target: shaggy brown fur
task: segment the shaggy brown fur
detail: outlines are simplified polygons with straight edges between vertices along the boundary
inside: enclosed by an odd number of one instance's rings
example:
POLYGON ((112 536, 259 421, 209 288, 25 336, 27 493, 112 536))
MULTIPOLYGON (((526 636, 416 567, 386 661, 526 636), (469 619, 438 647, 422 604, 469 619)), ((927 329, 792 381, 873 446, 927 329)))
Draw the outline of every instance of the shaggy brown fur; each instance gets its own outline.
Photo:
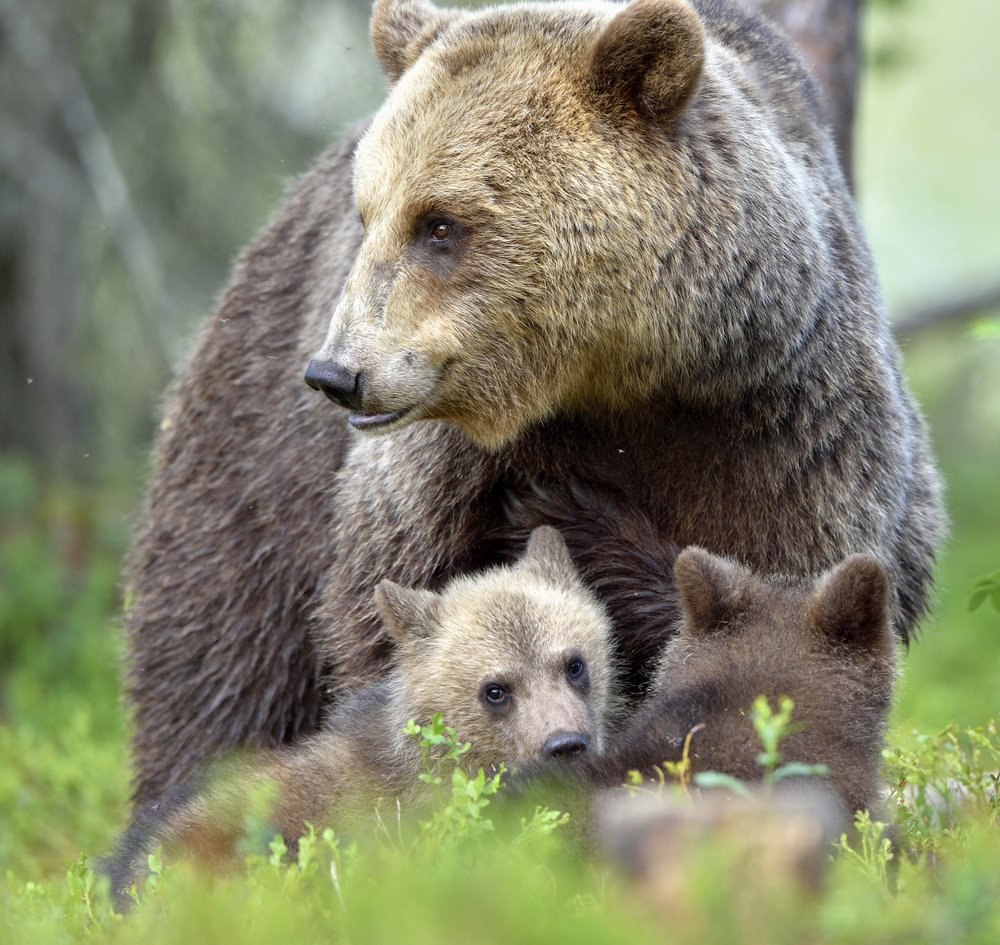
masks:
POLYGON ((418 0, 378 0, 374 44, 394 87, 368 130, 320 160, 242 261, 166 411, 149 499, 131 562, 128 697, 135 711, 136 799, 150 802, 205 758, 239 745, 279 744, 319 724, 324 674, 334 690, 347 690, 384 672, 392 646, 375 610, 373 588, 383 579, 432 588, 509 552, 483 542, 503 521, 498 495, 558 486, 568 478, 617 491, 626 508, 645 510, 659 535, 737 557, 761 573, 815 574, 856 551, 875 554, 891 573, 894 626, 905 637, 925 608, 943 517, 923 425, 903 385, 871 260, 808 79, 781 38, 721 0, 535 4, 477 11, 437 10, 418 0), (341 413, 302 384, 301 369, 313 357, 310 381, 351 410, 341 413))
POLYGON ((278 788, 269 821, 289 841, 300 836, 306 824, 370 818, 378 797, 413 801, 422 764, 414 741, 402 732, 409 718, 426 724, 437 711, 471 747, 460 763, 469 772, 533 758, 577 760, 604 747, 605 733, 616 712, 615 668, 606 613, 578 576, 563 539, 554 528, 542 527, 533 532, 523 556, 513 567, 501 567, 451 581, 442 593, 409 590, 385 581, 376 590, 377 607, 398 646, 395 664, 385 679, 362 688, 338 704, 323 731, 301 744, 260 752, 235 764, 202 793, 147 807, 123 839, 109 869, 115 891, 124 891, 141 871, 147 853, 158 844, 184 851, 211 865, 233 864, 254 789, 271 782, 278 788))
POLYGON ((502 523, 489 534, 487 546, 501 557, 512 548, 521 547, 534 528, 545 522, 556 526, 575 552, 575 561, 585 582, 597 595, 611 615, 614 641, 621 670, 622 692, 633 703, 647 691, 663 648, 678 626, 680 611, 674 576, 674 564, 678 549, 657 531, 650 519, 626 503, 619 494, 606 490, 598 491, 572 479, 556 487, 533 483, 527 488, 506 491, 495 498, 503 509, 502 523))
POLYGON ((739 565, 696 548, 687 548, 677 558, 675 572, 683 616, 678 632, 665 647, 656 689, 604 757, 590 760, 581 775, 605 787, 623 784, 630 769, 652 775, 654 766, 681 759, 685 737, 693 731, 690 753, 693 771, 718 771, 750 782, 760 780, 760 741, 753 728, 749 710, 758 694, 767 696, 774 709, 783 695, 794 699, 793 730, 779 746, 785 760, 830 766, 830 782, 849 824, 852 812, 866 808, 879 814, 881 752, 894 689, 897 644, 890 625, 890 588, 884 568, 869 555, 854 555, 816 580, 756 576, 739 565))

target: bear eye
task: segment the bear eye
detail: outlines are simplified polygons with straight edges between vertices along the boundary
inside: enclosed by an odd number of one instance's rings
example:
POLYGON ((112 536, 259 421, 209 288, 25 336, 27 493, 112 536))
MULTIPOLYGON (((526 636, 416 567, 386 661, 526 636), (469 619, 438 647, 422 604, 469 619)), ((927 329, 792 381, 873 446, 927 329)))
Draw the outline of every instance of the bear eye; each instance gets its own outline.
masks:
POLYGON ((432 226, 430 234, 432 240, 437 241, 447 241, 452 235, 453 228, 451 224, 443 221, 437 223, 432 226))
POLYGON ((460 234, 460 228, 458 223, 450 217, 439 214, 425 216, 418 227, 418 233, 427 245, 437 250, 453 249, 460 234))
POLYGON ((586 670, 586 665, 583 659, 579 657, 573 657, 566 663, 566 673, 568 678, 573 681, 581 679, 586 670))
POLYGON ((487 704, 493 707, 500 707, 504 706, 509 702, 510 696, 507 690, 502 686, 496 683, 486 683, 482 689, 482 695, 487 704))

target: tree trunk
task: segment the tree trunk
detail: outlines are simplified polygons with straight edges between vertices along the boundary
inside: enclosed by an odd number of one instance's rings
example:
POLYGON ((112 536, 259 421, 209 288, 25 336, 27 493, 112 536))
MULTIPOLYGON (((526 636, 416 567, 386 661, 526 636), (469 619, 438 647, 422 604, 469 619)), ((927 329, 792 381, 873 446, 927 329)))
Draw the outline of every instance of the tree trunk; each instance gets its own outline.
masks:
POLYGON ((763 12, 796 42, 826 100, 840 160, 848 181, 852 183, 853 127, 859 72, 859 28, 861 0, 739 0, 745 7, 763 12))

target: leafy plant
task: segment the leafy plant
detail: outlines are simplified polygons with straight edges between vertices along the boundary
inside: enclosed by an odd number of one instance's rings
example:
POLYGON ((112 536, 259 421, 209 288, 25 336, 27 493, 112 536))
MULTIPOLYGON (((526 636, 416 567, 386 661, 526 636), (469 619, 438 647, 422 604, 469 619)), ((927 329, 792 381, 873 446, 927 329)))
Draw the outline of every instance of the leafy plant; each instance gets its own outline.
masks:
POLYGON ((1000 612, 1000 570, 992 573, 979 578, 973 586, 969 602, 969 611, 975 611, 989 598, 994 609, 1000 612))
POLYGON ((436 713, 432 718, 429 725, 421 726, 414 719, 410 719, 404 729, 404 733, 414 739, 420 754, 423 769, 418 778, 426 784, 439 785, 443 783, 442 769, 449 763, 456 766, 460 763, 461 757, 469 751, 471 744, 460 742, 454 729, 445 725, 442 713, 436 713))
MULTIPOLYGON (((440 712, 433 716, 429 725, 421 726, 411 719, 403 731, 416 740, 424 769, 418 777, 426 784, 437 787, 445 782, 446 770, 450 765, 450 794, 445 804, 434 810, 429 820, 421 822, 421 844, 428 850, 437 852, 454 845, 467 842, 494 831, 493 821, 482 814, 500 790, 505 768, 502 764, 489 777, 481 767, 475 775, 470 775, 460 767, 461 758, 469 749, 469 743, 460 742, 454 729, 446 725, 440 712)), ((514 845, 523 845, 550 834, 568 821, 568 814, 537 806, 531 817, 522 819, 520 832, 515 836, 514 845)))
POLYGON ((886 835, 888 829, 886 824, 872 819, 869 811, 857 811, 854 822, 855 834, 850 840, 845 833, 837 842, 836 847, 839 856, 855 866, 871 881, 879 887, 889 889, 889 869, 894 857, 892 840, 886 835))
MULTIPOLYGON (((827 777, 831 771, 826 764, 811 765, 799 762, 782 763, 782 755, 779 749, 781 742, 792 729, 793 700, 787 696, 780 699, 778 712, 772 709, 766 697, 762 695, 757 697, 751 709, 751 719, 758 737, 764 750, 758 755, 756 760, 763 770, 762 779, 764 786, 770 787, 788 777, 827 777)), ((744 796, 750 793, 746 784, 738 779, 723 773, 712 771, 698 772, 694 777, 694 784, 704 788, 724 788, 744 796)))
POLYGON ((962 832, 964 823, 984 816, 996 825, 1000 823, 1000 731, 995 718, 984 726, 961 729, 953 723, 934 735, 914 733, 914 747, 888 749, 885 754, 890 776, 890 795, 895 804, 895 815, 908 847, 920 853, 935 853, 947 838, 962 832))

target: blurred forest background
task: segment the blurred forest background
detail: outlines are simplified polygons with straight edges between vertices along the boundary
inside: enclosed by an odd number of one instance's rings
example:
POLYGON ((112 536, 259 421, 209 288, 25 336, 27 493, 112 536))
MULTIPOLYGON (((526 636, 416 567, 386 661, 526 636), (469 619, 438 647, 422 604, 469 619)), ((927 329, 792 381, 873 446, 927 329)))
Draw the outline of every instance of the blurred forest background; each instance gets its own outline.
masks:
MULTIPOLYGON (((366 42, 369 0, 0 0, 0 792, 0 809, 13 828, 0 832, 0 867, 46 868, 79 848, 104 849, 122 818, 127 791, 126 726, 118 695, 120 562, 143 485, 160 397, 223 285, 230 262, 280 201, 287 178, 378 104, 384 88, 366 42)), ((872 0, 866 6, 864 73, 856 142, 856 187, 906 358, 907 372, 928 416, 948 489, 954 531, 939 567, 940 604, 907 657, 894 737, 903 741, 914 726, 933 731, 951 720, 978 725, 1000 711, 1000 614, 987 603, 970 613, 969 596, 976 578, 1000 568, 1000 61, 996 53, 1000 8, 994 0, 872 0)))

